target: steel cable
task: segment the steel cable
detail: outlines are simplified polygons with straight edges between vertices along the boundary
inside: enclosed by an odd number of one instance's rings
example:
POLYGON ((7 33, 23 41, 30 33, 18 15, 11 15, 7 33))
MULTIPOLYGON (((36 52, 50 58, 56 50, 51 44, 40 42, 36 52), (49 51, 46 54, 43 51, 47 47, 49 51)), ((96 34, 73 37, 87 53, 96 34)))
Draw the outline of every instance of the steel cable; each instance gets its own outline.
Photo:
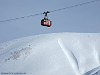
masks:
MULTIPOLYGON (((54 10, 48 12, 54 12, 67 9, 76 7, 88 4, 93 3, 99 1, 100 1, 100 0, 95 0, 91 1, 84 3, 79 4, 67 7, 54 10)), ((0 21, 0 23, 3 23, 12 21, 22 19, 32 17, 37 16, 42 14, 44 13, 40 13, 40 14, 31 15, 27 16, 25 16, 18 18, 11 19, 0 21)))

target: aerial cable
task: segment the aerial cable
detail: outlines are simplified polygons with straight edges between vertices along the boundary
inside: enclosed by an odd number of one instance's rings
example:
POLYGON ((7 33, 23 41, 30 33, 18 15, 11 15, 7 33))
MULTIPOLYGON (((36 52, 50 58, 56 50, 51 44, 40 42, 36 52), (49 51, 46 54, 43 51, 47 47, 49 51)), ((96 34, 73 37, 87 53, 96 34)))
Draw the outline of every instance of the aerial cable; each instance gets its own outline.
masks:
MULTIPOLYGON (((100 0, 94 0, 92 1, 91 1, 79 4, 71 6, 58 9, 50 11, 48 12, 54 12, 67 9, 76 7, 88 4, 93 3, 99 1, 100 1, 100 0)), ((45 13, 38 13, 40 14, 28 15, 30 16, 25 16, 18 18, 11 19, 0 21, 0 23, 3 23, 13 21, 21 19, 23 19, 36 16, 44 14, 45 13)))
POLYGON ((52 12, 63 10, 76 7, 88 4, 93 3, 99 1, 100 1, 100 0, 94 0, 92 1, 91 1, 84 3, 79 4, 67 7, 58 9, 57 10, 49 11, 52 12))
POLYGON ((31 15, 27 16, 25 16, 18 18, 10 19, 2 21, 0 21, 2 23, 13 21, 21 19, 23 19, 27 18, 32 17, 43 14, 44 13, 40 13, 40 14, 31 15))

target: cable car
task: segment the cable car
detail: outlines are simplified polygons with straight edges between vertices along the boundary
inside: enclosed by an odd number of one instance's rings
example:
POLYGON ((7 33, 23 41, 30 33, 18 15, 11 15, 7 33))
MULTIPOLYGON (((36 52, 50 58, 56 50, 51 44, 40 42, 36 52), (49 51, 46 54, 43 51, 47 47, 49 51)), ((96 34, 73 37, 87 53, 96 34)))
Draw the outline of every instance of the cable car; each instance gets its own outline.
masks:
POLYGON ((51 13, 49 11, 42 13, 45 14, 44 19, 41 20, 41 25, 44 26, 50 27, 52 25, 52 21, 49 20, 47 14, 47 13, 51 13))
POLYGON ((41 25, 44 26, 50 27, 52 24, 52 22, 48 19, 42 19, 41 21, 41 25))

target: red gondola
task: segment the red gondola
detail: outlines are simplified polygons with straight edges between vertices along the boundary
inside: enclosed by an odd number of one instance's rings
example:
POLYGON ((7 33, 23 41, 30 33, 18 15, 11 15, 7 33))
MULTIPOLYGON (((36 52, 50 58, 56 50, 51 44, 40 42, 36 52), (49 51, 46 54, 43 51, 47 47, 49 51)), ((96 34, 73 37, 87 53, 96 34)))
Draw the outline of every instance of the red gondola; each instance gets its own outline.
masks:
POLYGON ((44 26, 50 27, 52 24, 52 22, 50 20, 46 19, 42 19, 41 21, 41 25, 44 26))
POLYGON ((49 11, 42 13, 45 14, 44 19, 41 20, 41 25, 44 26, 50 27, 52 25, 52 21, 49 20, 47 16, 47 13, 51 13, 49 11))

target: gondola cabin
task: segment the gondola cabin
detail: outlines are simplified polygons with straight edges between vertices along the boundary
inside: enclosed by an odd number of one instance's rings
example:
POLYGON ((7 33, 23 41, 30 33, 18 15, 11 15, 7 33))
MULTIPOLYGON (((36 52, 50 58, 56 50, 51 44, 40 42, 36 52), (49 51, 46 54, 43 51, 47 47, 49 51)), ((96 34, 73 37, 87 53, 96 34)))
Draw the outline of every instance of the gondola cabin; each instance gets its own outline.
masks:
POLYGON ((51 21, 48 19, 42 19, 41 21, 41 25, 44 26, 50 27, 52 25, 52 21, 51 21))

